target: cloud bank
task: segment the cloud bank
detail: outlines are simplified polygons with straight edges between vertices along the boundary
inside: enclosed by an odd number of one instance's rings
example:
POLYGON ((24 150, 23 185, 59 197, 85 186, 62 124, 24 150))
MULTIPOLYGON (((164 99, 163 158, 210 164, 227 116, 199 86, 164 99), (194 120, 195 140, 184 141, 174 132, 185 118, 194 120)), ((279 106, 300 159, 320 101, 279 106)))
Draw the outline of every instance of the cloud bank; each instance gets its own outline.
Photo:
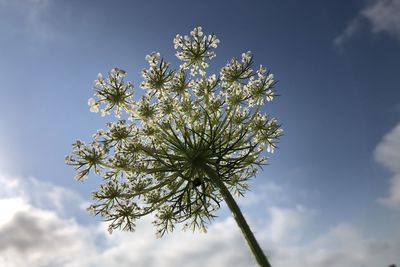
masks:
POLYGON ((400 208, 400 123, 397 126, 384 136, 383 140, 378 144, 374 152, 375 159, 393 173, 390 183, 389 195, 386 197, 379 200, 380 202, 389 207, 396 208, 400 208))
MULTIPOLYGON (((232 218, 222 218, 212 223, 207 234, 195 234, 178 231, 160 240, 155 238, 154 231, 149 218, 139 222, 136 233, 117 232, 109 235, 105 224, 96 222, 89 224, 82 223, 77 217, 80 212, 76 210, 62 211, 67 206, 74 205, 78 207, 83 205, 84 201, 73 191, 34 179, 24 179, 0 175, 0 266, 9 267, 18 267, 22 266, 39 267, 57 266, 64 267, 108 267, 141 266, 156 267, 178 266, 195 267, 199 266, 238 267, 255 265, 234 221, 232 218)), ((274 266, 289 267, 296 266, 319 267, 387 266, 392 263, 400 263, 400 242, 393 240, 382 240, 370 239, 350 224, 343 223, 334 226, 326 232, 311 240, 305 241, 301 234, 303 227, 316 217, 308 209, 296 204, 293 208, 273 206, 260 210, 260 218, 249 218, 250 224, 263 247, 267 248, 267 252, 274 266)))
POLYGON ((371 1, 358 13, 356 17, 352 19, 343 32, 334 39, 334 44, 337 46, 341 46, 347 41, 354 37, 362 28, 366 27, 370 28, 371 32, 376 34, 381 33, 388 34, 400 42, 400 0, 374 0, 376 1, 371 1))

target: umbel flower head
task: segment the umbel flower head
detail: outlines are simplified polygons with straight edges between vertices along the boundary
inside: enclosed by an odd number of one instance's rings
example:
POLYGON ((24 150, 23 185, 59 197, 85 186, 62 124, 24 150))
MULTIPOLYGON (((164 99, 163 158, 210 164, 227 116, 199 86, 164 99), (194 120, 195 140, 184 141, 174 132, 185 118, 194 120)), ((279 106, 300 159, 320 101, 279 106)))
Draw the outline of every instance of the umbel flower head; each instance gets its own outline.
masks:
POLYGON ((88 101, 91 112, 100 112, 103 116, 114 112, 117 119, 95 133, 91 142, 87 144, 81 141, 76 141, 71 155, 66 157, 66 162, 76 168, 76 180, 84 180, 92 171, 103 178, 103 183, 92 195, 94 201, 89 210, 109 221, 109 231, 117 228, 134 231, 135 221, 145 215, 153 214, 158 236, 174 230, 175 225, 182 223, 185 228, 206 230, 206 224, 213 219, 223 200, 228 201, 229 194, 242 195, 249 189, 248 182, 266 162, 265 151, 273 153, 282 131, 277 120, 263 112, 263 106, 276 96, 274 89, 274 77, 264 66, 254 67, 253 57, 250 52, 243 53, 240 58, 232 58, 217 74, 207 75, 210 60, 214 57, 219 41, 215 35, 205 35, 201 27, 197 27, 188 35, 174 37, 174 44, 177 58, 183 62, 176 70, 155 51, 145 57, 150 66, 142 71, 143 81, 140 86, 144 91, 139 100, 135 101, 133 83, 125 82, 126 72, 116 67, 105 77, 100 73, 95 81, 95 96, 88 101))

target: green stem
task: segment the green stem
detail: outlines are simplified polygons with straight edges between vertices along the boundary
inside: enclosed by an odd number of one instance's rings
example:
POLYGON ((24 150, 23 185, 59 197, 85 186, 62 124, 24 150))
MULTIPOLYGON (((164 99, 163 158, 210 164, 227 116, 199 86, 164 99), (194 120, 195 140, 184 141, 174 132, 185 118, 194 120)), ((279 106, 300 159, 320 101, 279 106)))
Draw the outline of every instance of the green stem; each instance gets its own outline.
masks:
POLYGON ((255 237, 245 219, 239 207, 234 199, 230 193, 228 189, 219 177, 218 173, 206 164, 202 166, 202 167, 205 172, 211 180, 220 191, 223 197, 232 213, 234 218, 250 248, 259 266, 264 267, 271 267, 262 249, 258 243, 255 237))

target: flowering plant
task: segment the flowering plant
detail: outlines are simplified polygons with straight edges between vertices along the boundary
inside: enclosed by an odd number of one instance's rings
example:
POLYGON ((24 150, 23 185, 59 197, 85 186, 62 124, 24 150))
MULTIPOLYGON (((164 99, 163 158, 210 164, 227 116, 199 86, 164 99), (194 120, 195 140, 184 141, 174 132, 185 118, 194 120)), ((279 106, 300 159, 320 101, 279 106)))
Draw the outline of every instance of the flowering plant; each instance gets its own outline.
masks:
POLYGON ((276 95, 274 89, 275 81, 273 75, 262 66, 253 71, 253 55, 249 52, 243 53, 240 59, 233 58, 223 67, 218 75, 206 75, 210 60, 216 55, 214 49, 220 44, 215 35, 204 35, 201 27, 197 27, 187 36, 176 35, 174 42, 177 57, 183 63, 175 70, 156 51, 146 56, 150 68, 142 70, 143 81, 140 86, 146 91, 136 103, 132 83, 125 82, 126 72, 116 67, 105 77, 100 73, 95 81, 95 98, 90 98, 88 103, 92 112, 100 112, 104 117, 113 111, 118 120, 107 124, 106 129, 98 130, 90 144, 78 141, 74 144, 72 155, 66 157, 66 162, 76 168, 76 180, 84 180, 92 170, 103 179, 103 184, 92 195, 94 202, 89 209, 96 215, 100 215, 110 222, 109 229, 134 230, 136 220, 148 214, 154 214, 158 237, 172 231, 176 224, 183 223, 185 228, 206 231, 206 224, 213 219, 223 200, 227 203, 257 260, 261 266, 270 266, 231 194, 242 196, 249 189, 248 182, 268 159, 262 155, 264 149, 272 153, 282 132, 278 121, 261 111, 266 101, 272 101, 276 95))

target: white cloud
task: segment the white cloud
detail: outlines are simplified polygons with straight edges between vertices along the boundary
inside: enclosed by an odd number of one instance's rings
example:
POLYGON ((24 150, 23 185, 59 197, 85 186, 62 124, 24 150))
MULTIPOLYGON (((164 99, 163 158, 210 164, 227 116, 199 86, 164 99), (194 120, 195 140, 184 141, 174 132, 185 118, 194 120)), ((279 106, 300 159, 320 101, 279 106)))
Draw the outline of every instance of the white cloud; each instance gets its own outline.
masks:
POLYGON ((375 159, 384 166, 394 173, 390 183, 389 196, 381 199, 380 200, 382 203, 390 207, 400 208, 400 123, 398 125, 387 134, 386 134, 382 140, 377 146, 374 152, 375 159))
POLYGON ((372 5, 366 8, 362 11, 362 15, 366 17, 371 23, 372 27, 372 31, 377 33, 380 32, 385 32, 397 38, 400 38, 400 0, 379 0, 372 5))
POLYGON ((84 209, 86 203, 80 195, 73 191, 63 187, 44 182, 32 177, 29 177, 24 179, 7 175, 0 175, 0 197, 5 198, 13 198, 18 197, 33 205, 33 206, 45 209, 53 210, 61 215, 67 215, 84 209))
MULTIPOLYGON (((62 38, 59 32, 54 27, 54 23, 49 23, 49 17, 51 17, 51 8, 53 4, 54 0, 0 0, 0 28, 4 34, 0 36, 6 40, 10 38, 12 39, 18 36, 24 36, 26 41, 32 42, 30 49, 37 49, 35 45, 47 42, 56 39, 62 38)), ((62 19, 59 15, 57 19, 62 19)))
POLYGON ((12 218, 16 211, 25 211, 29 209, 29 205, 21 198, 16 197, 12 198, 1 198, 0 201, 0 227, 8 223, 12 220, 12 218))
POLYGON ((85 257, 95 252, 90 232, 84 227, 80 225, 73 219, 65 219, 61 218, 54 212, 36 208, 25 202, 19 200, 9 199, 8 202, 13 204, 13 211, 7 222, 2 224, 0 228, 0 265, 6 267, 35 266, 62 266, 73 259, 77 259, 85 257))
POLYGON ((359 12, 355 18, 353 18, 344 31, 338 36, 334 40, 334 45, 341 46, 345 42, 351 39, 358 32, 364 27, 370 27, 373 33, 386 33, 400 41, 400 0, 374 0, 376 1, 371 1, 359 12))
MULTIPOLYGON (((24 180, 0 175, 0 266, 9 267, 29 266, 36 267, 58 266, 63 267, 106 267, 142 266, 155 267, 180 266, 195 267, 199 266, 238 267, 255 265, 233 218, 220 219, 212 223, 207 234, 176 231, 160 240, 155 237, 150 217, 140 221, 136 233, 115 232, 111 235, 107 234, 105 223, 81 224, 71 213, 60 215, 60 209, 72 200, 79 206, 79 196, 71 191, 33 178, 24 180), (47 205, 45 200, 59 199, 60 205, 47 205), (53 197, 59 192, 63 197, 53 197), (38 194, 42 195, 38 201, 38 194)), ((298 205, 292 208, 283 208, 276 206, 264 207, 265 215, 259 214, 259 219, 249 218, 250 225, 271 259, 273 266, 287 267, 292 266, 323 267, 332 267, 363 266, 367 267, 382 266, 400 262, 400 245, 398 241, 368 239, 366 235, 358 231, 354 226, 347 224, 340 224, 312 240, 302 241, 301 232, 314 216, 307 208, 298 205)))
POLYGON ((308 211, 302 206, 299 205, 293 209, 289 208, 269 207, 269 213, 271 216, 270 222, 265 235, 269 236, 271 240, 276 243, 294 241, 300 238, 299 234, 300 234, 302 227, 306 221, 310 216, 310 211, 308 211))
POLYGON ((263 204, 266 199, 271 205, 271 201, 278 202, 284 202, 288 200, 289 196, 283 191, 287 189, 282 185, 280 185, 274 182, 268 181, 253 188, 251 187, 249 192, 246 192, 245 196, 237 198, 239 205, 246 207, 263 204))
POLYGON ((239 233, 239 231, 233 219, 229 219, 216 222, 210 227, 207 234, 193 234, 190 232, 183 232, 177 231, 173 234, 160 239, 155 238, 153 229, 149 217, 139 223, 137 231, 133 233, 116 232, 111 235, 104 236, 105 240, 106 248, 95 257, 82 262, 71 263, 68 267, 109 266, 148 266, 152 267, 183 266, 191 267, 204 266, 231 266, 235 267, 244 266, 252 266, 252 260, 247 248, 239 233))
POLYGON ((204 234, 178 231, 160 240, 156 238, 150 217, 138 222, 136 233, 128 233, 115 231, 112 235, 108 235, 106 223, 87 225, 81 224, 70 214, 62 211, 69 205, 83 206, 83 200, 73 191, 32 178, 26 179, 0 175, 0 266, 8 267, 27 266, 37 267, 54 266, 70 267, 113 266, 155 266, 159 267, 174 266, 250 266, 254 263, 233 219, 220 220, 213 223, 209 229, 208 234, 204 234))
POLYGON ((92 237, 92 227, 79 224, 75 219, 67 214, 80 209, 79 205, 75 208, 68 208, 72 203, 72 207, 83 202, 82 198, 76 193, 70 190, 31 178, 25 179, 4 175, 0 175, 0 266, 9 267, 31 266, 35 267, 56 266, 63 266, 73 258, 79 259, 96 252, 92 237))
POLYGON ((398 254, 400 247, 400 241, 391 241, 368 239, 353 226, 349 224, 339 224, 316 239, 303 246, 290 246, 279 250, 276 256, 276 266, 286 266, 329 267, 352 267, 357 266, 370 267, 381 266, 385 267, 391 264, 400 262, 400 257, 398 254))

